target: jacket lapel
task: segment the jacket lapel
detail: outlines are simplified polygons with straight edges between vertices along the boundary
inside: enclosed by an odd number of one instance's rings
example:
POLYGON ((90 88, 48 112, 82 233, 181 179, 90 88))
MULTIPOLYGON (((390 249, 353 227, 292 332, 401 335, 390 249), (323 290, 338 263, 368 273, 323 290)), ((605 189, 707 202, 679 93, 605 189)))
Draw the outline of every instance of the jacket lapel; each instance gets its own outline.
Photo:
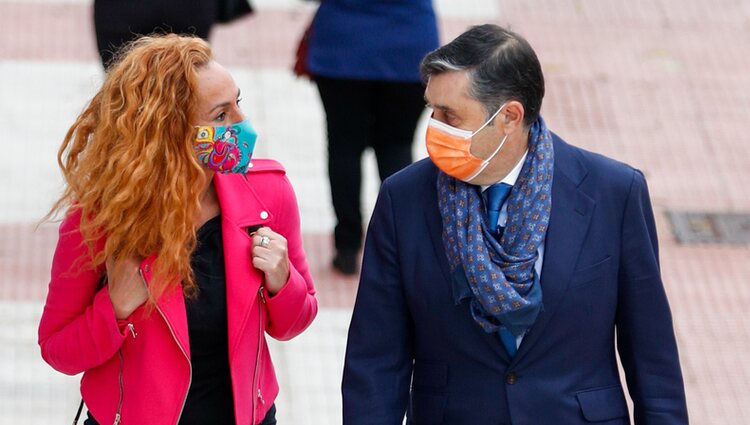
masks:
MULTIPOLYGON (((157 301, 157 310, 162 316, 177 342, 190 359, 190 350, 187 319, 186 309, 184 297, 181 285, 178 285, 170 291, 163 294, 157 301)), ((153 264, 158 255, 154 254, 144 260, 141 265, 144 281, 148 285, 152 281, 153 275, 153 264)))
MULTIPOLYGON (((442 218, 439 211, 436 186, 437 182, 437 173, 433 179, 433 185, 427 193, 432 196, 426 196, 425 218, 429 229, 429 233, 438 263, 446 281, 451 282, 452 279, 448 262, 442 240, 442 218)), ((453 294, 457 305, 463 294, 457 294, 455 288, 453 288, 453 294)))
POLYGON ((230 357, 234 353, 233 348, 239 340, 254 304, 258 299, 258 293, 262 283, 263 275, 252 264, 252 239, 249 233, 270 222, 273 217, 272 212, 267 209, 245 176, 215 174, 214 181, 222 214, 222 232, 224 252, 227 306, 227 316, 229 327, 229 337, 230 357))
POLYGON ((552 194, 552 202, 550 222, 545 241, 544 261, 541 274, 543 309, 534 325, 526 335, 511 363, 517 364, 539 339, 554 313, 567 289, 588 229, 594 208, 596 202, 579 188, 588 172, 575 151, 554 135, 555 167, 552 194))
POLYGON ((168 293, 166 293, 157 301, 158 308, 176 340, 190 360, 191 357, 188 330, 186 306, 184 297, 181 284, 168 293))

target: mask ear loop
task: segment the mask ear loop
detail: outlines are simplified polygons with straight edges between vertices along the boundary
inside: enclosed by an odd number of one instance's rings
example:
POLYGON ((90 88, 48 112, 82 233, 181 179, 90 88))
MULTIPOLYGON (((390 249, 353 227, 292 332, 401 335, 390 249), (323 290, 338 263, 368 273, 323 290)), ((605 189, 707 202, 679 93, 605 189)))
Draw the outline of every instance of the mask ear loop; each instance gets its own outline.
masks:
POLYGON ((501 149, 507 141, 508 135, 506 134, 503 138, 501 142, 492 154, 486 159, 482 161, 482 164, 478 171, 471 176, 471 177, 466 180, 470 181, 477 177, 489 164, 489 163, 496 155, 501 149))
MULTIPOLYGON (((478 171, 474 173, 471 177, 466 180, 469 182, 475 178, 488 166, 489 162, 493 159, 503 146, 507 140, 508 135, 506 133, 501 142, 492 154, 486 159, 482 161, 482 164, 478 171)), ((502 110, 507 104, 507 102, 500 106, 496 112, 478 129, 470 136, 470 138, 475 136, 477 134, 494 120, 495 118, 502 110)))
POLYGON ((495 118, 502 110, 507 104, 507 101, 506 103, 502 104, 494 114, 478 129, 472 133, 470 137, 473 137, 477 134, 494 120, 495 118))

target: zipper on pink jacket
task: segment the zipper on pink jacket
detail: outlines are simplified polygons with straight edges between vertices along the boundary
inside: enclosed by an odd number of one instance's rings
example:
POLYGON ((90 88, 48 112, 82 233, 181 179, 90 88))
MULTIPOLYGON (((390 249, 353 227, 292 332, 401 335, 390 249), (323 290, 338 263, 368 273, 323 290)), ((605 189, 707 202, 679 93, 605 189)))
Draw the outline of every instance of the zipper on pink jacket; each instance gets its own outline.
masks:
MULTIPOLYGON (((185 357, 188 363, 189 367, 189 381, 188 388, 183 399, 182 405, 180 409, 180 412, 175 423, 179 423, 182 414, 186 403, 189 390, 192 384, 192 365, 190 360, 187 354, 183 348, 180 344, 177 338, 171 325, 162 311, 155 302, 156 309, 159 313, 166 324, 175 342, 185 357)), ((139 267, 139 274, 144 284, 146 284, 145 278, 142 273, 141 269, 139 267)))
MULTIPOLYGON (((257 350, 255 367, 253 377, 253 382, 254 388, 257 388, 257 397, 253 399, 252 425, 255 425, 256 421, 257 407, 257 402, 258 398, 265 405, 262 395, 258 379, 259 379, 258 374, 259 367, 264 325, 262 320, 263 318, 263 306, 258 304, 259 312, 258 346, 257 350)), ((258 293, 260 302, 265 305, 266 301, 263 292, 264 287, 261 286, 258 293)))
POLYGON ((121 420, 121 412, 123 400, 124 390, 123 378, 124 368, 124 360, 121 349, 118 349, 118 356, 120 364, 118 380, 119 384, 119 394, 118 405, 114 420, 113 425, 118 425, 121 420))
MULTIPOLYGON (((124 385, 123 381, 124 367, 124 360, 121 349, 118 349, 118 356, 120 364, 118 379, 119 385, 119 395, 118 404, 113 425, 118 425, 121 421, 121 412, 124 394, 124 385)), ((127 327, 130 331, 133 337, 136 338, 137 334, 134 325, 128 322, 127 327)))

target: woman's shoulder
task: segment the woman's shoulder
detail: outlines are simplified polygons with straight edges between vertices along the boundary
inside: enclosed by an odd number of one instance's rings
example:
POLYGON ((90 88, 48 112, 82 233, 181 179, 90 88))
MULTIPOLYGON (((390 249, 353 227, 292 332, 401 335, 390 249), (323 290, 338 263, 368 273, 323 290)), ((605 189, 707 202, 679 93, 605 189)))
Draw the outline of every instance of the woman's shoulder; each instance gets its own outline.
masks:
POLYGON ((273 159, 267 158, 258 158, 251 160, 247 173, 249 177, 253 175, 269 173, 274 174, 279 173, 283 175, 286 171, 283 165, 279 162, 273 159))
POLYGON ((282 198, 286 198, 291 190, 290 183, 286 175, 286 169, 281 163, 273 159, 264 158, 252 159, 252 165, 248 170, 245 176, 245 179, 257 194, 266 200, 282 198))

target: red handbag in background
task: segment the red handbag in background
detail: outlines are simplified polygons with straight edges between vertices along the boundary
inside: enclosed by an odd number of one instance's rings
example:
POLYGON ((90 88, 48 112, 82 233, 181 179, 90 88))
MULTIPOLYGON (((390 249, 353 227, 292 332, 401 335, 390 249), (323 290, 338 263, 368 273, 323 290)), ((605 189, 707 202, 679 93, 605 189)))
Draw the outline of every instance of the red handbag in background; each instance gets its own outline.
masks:
POLYGON ((307 66, 307 61, 309 45, 309 41, 312 28, 312 19, 307 26, 298 44, 295 56, 295 62, 293 67, 293 71, 296 76, 305 78, 312 79, 312 75, 307 66))

